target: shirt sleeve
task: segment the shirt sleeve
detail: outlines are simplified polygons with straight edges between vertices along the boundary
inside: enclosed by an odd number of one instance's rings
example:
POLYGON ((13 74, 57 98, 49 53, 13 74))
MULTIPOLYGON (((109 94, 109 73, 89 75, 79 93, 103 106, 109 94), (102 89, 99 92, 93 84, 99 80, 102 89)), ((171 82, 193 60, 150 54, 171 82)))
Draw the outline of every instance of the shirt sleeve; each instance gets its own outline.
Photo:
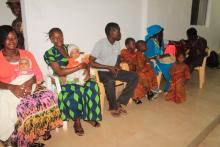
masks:
POLYGON ((49 49, 49 50, 45 52, 44 57, 45 62, 46 62, 49 66, 51 62, 56 62, 55 54, 54 53, 52 49, 49 49))
POLYGON ((100 58, 99 57, 101 53, 101 48, 102 50, 101 43, 99 42, 97 42, 94 47, 91 53, 92 56, 96 58, 100 58))

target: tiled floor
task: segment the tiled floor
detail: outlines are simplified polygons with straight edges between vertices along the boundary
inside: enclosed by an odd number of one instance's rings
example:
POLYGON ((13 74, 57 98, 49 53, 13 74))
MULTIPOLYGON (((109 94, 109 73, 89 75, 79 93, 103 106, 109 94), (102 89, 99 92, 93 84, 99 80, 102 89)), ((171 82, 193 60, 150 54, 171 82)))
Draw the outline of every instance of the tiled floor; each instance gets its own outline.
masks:
MULTIPOLYGON (((128 110, 129 114, 127 116, 123 116, 119 118, 114 118, 109 114, 107 110, 104 114, 101 128, 94 128, 85 122, 82 122, 85 131, 85 135, 82 137, 75 135, 72 127, 72 123, 69 123, 68 131, 59 130, 59 132, 53 131, 52 133, 52 137, 49 141, 45 142, 46 147, 123 147, 185 147, 190 144, 193 139, 213 120, 220 114, 220 77, 219 79, 220 70, 208 70, 206 78, 206 83, 203 89, 198 89, 198 76, 196 72, 192 75, 191 81, 189 81, 187 90, 188 98, 186 102, 182 104, 177 104, 165 101, 162 96, 152 102, 143 99, 144 104, 140 105, 132 104, 128 106, 128 110)), ((212 143, 219 147, 220 147, 220 142, 217 140, 212 143)), ((220 128, 213 136, 220 135, 220 128)), ((213 147, 211 146, 200 146, 203 147, 213 147)))
POLYGON ((219 96, 220 92, 220 80, 219 76, 220 70, 208 70, 206 84, 203 90, 198 89, 198 76, 196 72, 192 75, 192 79, 188 84, 188 98, 186 102, 182 104, 175 104, 171 102, 166 102, 163 98, 163 96, 152 102, 150 102, 144 99, 144 104, 138 106, 134 104, 129 105, 128 108, 129 114, 120 118, 112 118, 107 111, 104 114, 101 128, 92 128, 88 123, 82 122, 86 133, 84 137, 79 137, 74 134, 72 127, 72 123, 69 124, 69 130, 66 132, 60 131, 59 133, 53 132, 53 138, 45 143, 47 147, 72 147, 70 146, 84 147, 125 147, 186 147, 208 124, 220 114, 220 100, 219 96))
POLYGON ((200 147, 220 147, 220 123, 207 137, 199 146, 200 147))

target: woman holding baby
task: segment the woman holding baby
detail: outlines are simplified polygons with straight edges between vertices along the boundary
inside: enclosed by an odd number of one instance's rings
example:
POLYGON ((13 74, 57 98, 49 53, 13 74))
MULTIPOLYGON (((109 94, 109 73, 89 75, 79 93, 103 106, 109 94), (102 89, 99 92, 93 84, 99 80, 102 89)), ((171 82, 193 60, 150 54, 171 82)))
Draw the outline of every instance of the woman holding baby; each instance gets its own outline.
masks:
POLYGON ((51 137, 50 130, 60 126, 62 122, 59 118, 60 114, 59 110, 57 106, 56 98, 51 91, 49 91, 42 87, 37 86, 36 90, 33 85, 38 85, 43 82, 42 74, 38 66, 34 57, 30 52, 20 49, 16 48, 18 41, 17 37, 15 32, 11 26, 3 25, 5 26, 0 26, 0 68, 1 66, 0 75, 0 124, 0 142, 5 146, 17 146, 21 147, 26 146, 43 146, 43 144, 36 142, 41 135, 45 141, 51 137))
POLYGON ((89 78, 89 69, 88 71, 89 66, 84 62, 80 62, 79 59, 81 58, 79 49, 75 46, 69 45, 64 44, 64 39, 62 31, 58 28, 52 28, 49 32, 49 38, 51 42, 52 42, 54 46, 45 52, 44 57, 45 62, 53 69, 55 75, 60 76, 61 86, 61 91, 58 97, 58 103, 61 114, 61 118, 63 121, 70 120, 74 120, 74 125, 73 127, 77 135, 81 136, 84 134, 84 130, 81 124, 80 119, 82 119, 89 123, 94 127, 99 127, 101 124, 97 121, 101 121, 102 117, 101 115, 100 100, 100 95, 99 88, 96 82, 89 78))

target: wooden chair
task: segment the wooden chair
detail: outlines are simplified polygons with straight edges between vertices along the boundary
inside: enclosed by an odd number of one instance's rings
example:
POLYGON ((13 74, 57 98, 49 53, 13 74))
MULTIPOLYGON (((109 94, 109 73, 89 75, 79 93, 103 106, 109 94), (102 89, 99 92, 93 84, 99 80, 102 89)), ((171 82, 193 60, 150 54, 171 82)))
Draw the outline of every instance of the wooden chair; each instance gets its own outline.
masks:
POLYGON ((208 56, 204 57, 202 65, 198 67, 193 68, 198 71, 199 77, 199 88, 202 89, 205 83, 205 77, 206 63, 207 59, 210 54, 211 50, 207 48, 206 50, 207 54, 207 55, 208 56))

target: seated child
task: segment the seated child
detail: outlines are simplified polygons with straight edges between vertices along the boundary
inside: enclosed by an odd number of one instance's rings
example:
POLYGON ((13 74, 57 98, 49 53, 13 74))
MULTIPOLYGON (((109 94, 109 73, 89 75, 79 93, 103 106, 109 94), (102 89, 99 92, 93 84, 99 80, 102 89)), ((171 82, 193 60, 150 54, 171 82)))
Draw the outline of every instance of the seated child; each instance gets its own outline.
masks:
POLYGON ((147 95, 148 99, 150 100, 154 99, 157 95, 156 89, 158 89, 157 79, 156 74, 152 68, 150 64, 144 55, 144 53, 146 50, 146 45, 145 41, 141 40, 138 40, 136 44, 137 52, 136 54, 137 58, 136 63, 137 61, 136 71, 139 77, 138 87, 143 87, 141 88, 137 88, 136 87, 135 93, 140 93, 140 90, 142 89, 142 95, 147 95))
POLYGON ((136 53, 135 40, 132 38, 127 38, 125 41, 125 43, 126 49, 122 49, 121 51, 120 58, 120 62, 124 62, 128 64, 129 68, 130 71, 134 71, 135 73, 136 69, 135 70, 136 66, 136 53))
POLYGON ((174 101, 176 103, 180 103, 185 101, 186 99, 186 94, 185 85, 186 81, 190 79, 190 73, 189 68, 184 62, 185 58, 185 54, 183 52, 181 53, 177 53, 177 62, 173 64, 173 65, 170 70, 170 74, 171 78, 170 83, 170 87, 166 96, 165 97, 167 101, 174 101))
MULTIPOLYGON (((72 44, 71 43, 68 47, 68 51, 70 58, 68 60, 68 66, 67 64, 66 68, 72 68, 78 66, 82 63, 88 64, 89 62, 89 58, 86 54, 85 56, 84 53, 80 52, 80 49, 76 46, 72 44)), ((77 84, 80 85, 84 85, 85 81, 84 82, 85 77, 84 74, 85 70, 83 69, 76 71, 66 76, 65 82, 66 81, 72 81, 77 84)))
MULTIPOLYGON (((124 62, 128 64, 129 68, 129 72, 130 71, 136 72, 137 60, 136 47, 135 40, 132 38, 127 38, 125 41, 125 43, 126 49, 122 49, 121 51, 120 58, 120 62, 124 62)), ((135 89, 134 95, 133 97, 133 101, 137 104, 141 104, 142 102, 143 101, 139 100, 145 96, 144 90, 144 86, 143 88, 142 84, 138 84, 135 89)))

